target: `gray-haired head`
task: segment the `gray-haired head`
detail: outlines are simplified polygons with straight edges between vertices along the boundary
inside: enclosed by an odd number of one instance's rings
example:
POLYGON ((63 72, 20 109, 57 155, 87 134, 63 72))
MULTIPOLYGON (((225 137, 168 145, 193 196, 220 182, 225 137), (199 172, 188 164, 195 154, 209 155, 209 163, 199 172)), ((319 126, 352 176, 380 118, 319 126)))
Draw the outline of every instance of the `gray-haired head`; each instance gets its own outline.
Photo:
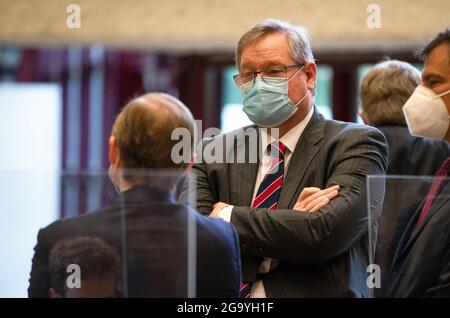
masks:
POLYGON ((408 99, 419 84, 421 79, 419 71, 409 63, 397 60, 390 60, 376 64, 363 78, 361 82, 359 94, 360 96, 362 109, 369 124, 373 126, 390 125, 406 125, 405 119, 402 110, 403 105, 408 99))
POLYGON ((252 44, 254 44, 267 35, 275 33, 285 33, 287 37, 290 56, 299 64, 303 64, 310 61, 314 61, 313 54, 311 48, 309 35, 305 28, 297 25, 294 25, 288 22, 274 19, 267 19, 257 24, 245 32, 240 39, 237 46, 235 58, 237 68, 240 69, 240 64, 241 56, 245 48, 252 44))

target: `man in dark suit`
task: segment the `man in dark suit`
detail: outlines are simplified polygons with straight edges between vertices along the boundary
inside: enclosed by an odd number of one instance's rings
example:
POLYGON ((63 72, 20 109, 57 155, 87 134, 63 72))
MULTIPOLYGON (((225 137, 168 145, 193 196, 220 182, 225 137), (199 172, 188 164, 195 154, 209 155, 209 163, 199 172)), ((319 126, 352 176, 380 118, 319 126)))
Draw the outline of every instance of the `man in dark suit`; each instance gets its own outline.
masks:
MULTIPOLYGON (((443 163, 437 171, 431 187, 425 199, 415 212, 406 227, 395 253, 393 262, 386 279, 385 293, 386 297, 450 297, 450 186, 446 178, 450 172, 450 156, 443 163)), ((440 33, 425 46, 422 52, 425 62, 422 74, 422 81, 402 108, 411 134, 450 142, 450 129, 449 125, 450 111, 450 29, 440 33)))
MULTIPOLYGON (((151 93, 135 99, 126 105, 115 121, 109 143, 110 178, 120 193, 110 205, 99 210, 79 217, 57 221, 39 232, 33 260, 28 292, 30 297, 47 297, 50 288, 49 271, 49 252, 56 243, 62 240, 82 236, 96 237, 111 245, 121 254, 123 261, 122 278, 118 287, 118 296, 129 297, 234 297, 238 295, 241 276, 239 246, 235 229, 228 223, 202 216, 187 206, 175 203, 171 192, 179 177, 190 169, 191 164, 172 159, 172 148, 176 142, 171 137, 174 129, 184 129, 192 137, 194 133, 194 123, 191 113, 180 101, 169 95, 160 93, 151 93), (163 172, 173 168, 175 172, 163 172), (153 169, 161 169, 157 174, 153 169)), ((191 156, 192 147, 184 150, 191 156)))
MULTIPOLYGON (((388 60, 375 65, 362 79, 359 93, 362 109, 359 113, 365 124, 373 126, 382 131, 386 137, 389 147, 389 156, 388 175, 428 176, 434 174, 450 154, 450 146, 446 141, 416 136, 412 136, 408 129, 402 109, 405 103, 420 83, 420 72, 409 63, 396 60, 388 60)), ((410 193, 426 193, 425 183, 402 178, 392 177, 387 179, 384 207, 379 222, 375 261, 382 269, 381 285, 384 285, 385 274, 395 252, 398 242, 414 212, 420 203, 420 198, 412 198, 410 193)), ((376 289, 376 296, 383 295, 381 290, 376 289)))
MULTIPOLYGON (((316 68, 305 29, 277 20, 267 20, 253 27, 242 36, 237 47, 236 61, 239 72, 234 78, 244 97, 244 110, 255 125, 204 141, 198 161, 194 166, 197 177, 197 207, 200 212, 211 217, 219 217, 232 223, 237 229, 241 245, 243 272, 242 296, 261 297, 365 297, 370 295, 366 282, 366 268, 369 262, 367 213, 365 180, 367 174, 384 174, 387 166, 387 147, 385 138, 379 131, 370 127, 324 119, 313 105, 316 68)), ((379 189, 378 198, 382 202, 383 189, 379 189)))
MULTIPOLYGON (((415 212, 406 227, 395 253, 393 263, 387 274, 385 292, 386 297, 450 297, 450 186, 446 179, 450 171, 450 158, 447 158, 438 170, 426 198, 415 212)), ((450 29, 440 33, 425 46, 422 54, 425 60, 421 83, 402 108, 410 131, 414 135, 450 142, 450 129, 449 125, 450 111, 450 29)))

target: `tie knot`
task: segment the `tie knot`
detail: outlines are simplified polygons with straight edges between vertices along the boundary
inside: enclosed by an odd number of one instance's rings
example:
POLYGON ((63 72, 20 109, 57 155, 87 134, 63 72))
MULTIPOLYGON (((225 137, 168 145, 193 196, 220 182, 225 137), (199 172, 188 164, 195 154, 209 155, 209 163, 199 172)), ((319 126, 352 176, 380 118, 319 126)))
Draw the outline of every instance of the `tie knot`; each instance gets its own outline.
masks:
POLYGON ((270 150, 273 157, 284 157, 285 153, 287 148, 285 144, 280 141, 275 141, 268 145, 268 150, 270 150))

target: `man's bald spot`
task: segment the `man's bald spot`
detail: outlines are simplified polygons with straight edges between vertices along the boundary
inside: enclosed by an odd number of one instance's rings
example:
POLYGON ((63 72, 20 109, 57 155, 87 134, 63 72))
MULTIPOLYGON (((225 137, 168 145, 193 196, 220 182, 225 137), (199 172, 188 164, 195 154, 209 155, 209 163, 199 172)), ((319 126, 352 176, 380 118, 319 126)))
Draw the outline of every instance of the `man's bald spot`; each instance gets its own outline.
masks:
POLYGON ((144 107, 150 112, 156 115, 158 119, 163 122, 172 120, 176 118, 183 120, 193 129, 193 124, 194 120, 189 110, 181 101, 174 97, 168 94, 164 93, 148 93, 137 98, 130 102, 133 103, 139 104, 144 107))

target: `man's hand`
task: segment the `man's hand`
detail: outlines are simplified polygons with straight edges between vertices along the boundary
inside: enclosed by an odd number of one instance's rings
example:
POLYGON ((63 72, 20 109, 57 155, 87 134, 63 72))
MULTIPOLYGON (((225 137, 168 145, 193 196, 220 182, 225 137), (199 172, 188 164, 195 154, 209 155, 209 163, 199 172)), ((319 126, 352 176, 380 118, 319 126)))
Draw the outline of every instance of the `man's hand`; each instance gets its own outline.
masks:
POLYGON ((295 210, 307 212, 315 212, 330 202, 334 198, 339 194, 339 190, 340 188, 339 185, 337 185, 321 190, 320 188, 312 187, 304 188, 301 193, 296 203, 293 208, 295 210))
POLYGON ((209 216, 210 217, 215 218, 219 218, 219 212, 224 208, 228 206, 229 205, 223 202, 219 202, 215 204, 214 203, 213 210, 209 216))

